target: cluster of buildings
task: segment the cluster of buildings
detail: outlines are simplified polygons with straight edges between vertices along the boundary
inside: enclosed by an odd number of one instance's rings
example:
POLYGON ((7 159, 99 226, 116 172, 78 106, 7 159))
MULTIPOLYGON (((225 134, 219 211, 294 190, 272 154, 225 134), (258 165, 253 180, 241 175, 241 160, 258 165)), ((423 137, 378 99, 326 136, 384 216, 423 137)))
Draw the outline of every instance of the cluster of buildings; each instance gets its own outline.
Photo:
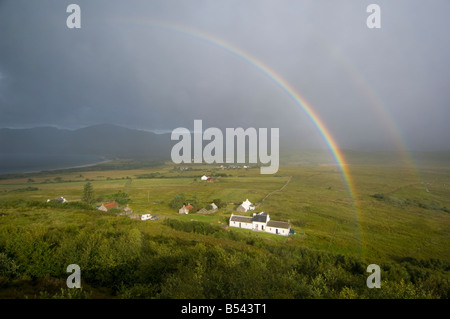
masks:
MULTIPOLYGON (((222 170, 227 169, 240 169, 241 167, 240 165, 227 165, 229 166, 220 165, 220 167, 222 170)), ((247 165, 243 165, 242 168, 245 169, 247 169, 251 167, 247 165)))
MULTIPOLYGON (((286 236, 294 232, 289 222, 277 221, 271 220, 269 214, 263 212, 255 213, 251 216, 237 215, 232 214, 229 221, 229 226, 232 227, 247 229, 255 231, 271 233, 286 236)), ((127 204, 126 206, 119 215, 125 215, 133 219, 148 220, 158 219, 150 214, 136 214, 127 204)), ((243 214, 255 210, 256 206, 247 199, 238 206, 236 211, 243 214)), ((119 209, 119 205, 114 200, 113 202, 103 203, 99 206, 95 207, 99 210, 106 212, 112 209, 119 209)), ((215 203, 211 203, 211 211, 203 208, 196 213, 207 214, 216 212, 218 208, 215 203)), ((179 210, 179 214, 188 214, 194 207, 189 204, 182 206, 179 210)), ((57 202, 64 203, 68 201, 63 197, 47 200, 47 202, 57 202)), ((200 179, 208 181, 211 177, 205 175, 200 179)))
MULTIPOLYGON (((241 228, 256 231, 262 232, 266 232, 279 235, 287 236, 290 234, 295 233, 289 222, 277 221, 271 220, 269 214, 263 212, 259 213, 255 213, 251 216, 236 215, 232 214, 230 218, 229 225, 231 227, 241 228)), ((256 206, 247 199, 238 206, 237 211, 241 213, 245 213, 249 211, 254 211, 256 206)), ((193 209, 192 205, 188 204, 179 209, 179 214, 188 214, 193 209)), ((217 210, 217 207, 214 203, 210 203, 213 208, 213 212, 217 210)), ((197 212, 201 214, 201 211, 197 212)))
MULTIPOLYGON (((294 232, 289 222, 275 221, 270 219, 269 213, 262 212, 260 213, 253 213, 253 216, 231 215, 229 225, 230 227, 234 227, 248 229, 255 231, 266 232, 281 235, 287 236, 294 232)), ((237 209, 238 212, 244 213, 255 210, 255 205, 251 203, 247 198, 237 209)))
MULTIPOLYGON (((203 214, 207 214, 216 212, 218 208, 216 204, 215 203, 211 203, 211 210, 209 210, 209 211, 205 208, 200 209, 197 213, 203 214)), ((183 205, 179 210, 179 214, 189 214, 190 211, 194 208, 192 205, 188 204, 189 205, 183 205)))
POLYGON ((274 234, 282 235, 287 236, 291 233, 293 233, 293 228, 292 230, 289 222, 275 221, 271 220, 269 214, 262 212, 260 213, 253 213, 253 216, 241 216, 232 214, 230 218, 230 227, 234 227, 248 229, 255 231, 266 232, 274 234))
MULTIPOLYGON (((132 209, 130 208, 128 204, 120 211, 119 216, 127 216, 132 219, 143 220, 141 221, 148 220, 154 220, 159 218, 148 213, 146 214, 140 214, 134 213, 132 209)), ((119 209, 119 205, 115 201, 107 203, 103 203, 102 205, 96 207, 98 210, 106 212, 112 209, 119 209)))

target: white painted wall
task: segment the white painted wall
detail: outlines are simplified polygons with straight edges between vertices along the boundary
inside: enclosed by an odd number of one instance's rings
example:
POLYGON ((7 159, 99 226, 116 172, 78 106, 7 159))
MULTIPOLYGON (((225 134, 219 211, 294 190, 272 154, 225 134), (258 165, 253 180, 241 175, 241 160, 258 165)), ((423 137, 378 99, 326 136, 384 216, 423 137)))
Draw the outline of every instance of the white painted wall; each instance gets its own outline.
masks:
POLYGON ((247 229, 253 229, 253 224, 251 223, 240 222, 230 221, 230 227, 242 228, 247 229))
MULTIPOLYGON (((247 229, 259 231, 263 231, 271 233, 286 236, 290 235, 289 234, 289 229, 274 227, 269 227, 268 228, 267 223, 259 222, 248 223, 244 222, 232 221, 230 219, 230 227, 233 227, 247 229)), ((270 220, 268 216, 267 221, 270 220)))
POLYGON ((289 235, 289 229, 281 228, 272 227, 268 227, 267 226, 266 231, 273 234, 277 234, 276 230, 278 229, 278 235, 282 235, 287 236, 289 235))
POLYGON ((267 227, 266 228, 266 223, 258 222, 253 222, 254 229, 258 231, 265 231, 267 227))

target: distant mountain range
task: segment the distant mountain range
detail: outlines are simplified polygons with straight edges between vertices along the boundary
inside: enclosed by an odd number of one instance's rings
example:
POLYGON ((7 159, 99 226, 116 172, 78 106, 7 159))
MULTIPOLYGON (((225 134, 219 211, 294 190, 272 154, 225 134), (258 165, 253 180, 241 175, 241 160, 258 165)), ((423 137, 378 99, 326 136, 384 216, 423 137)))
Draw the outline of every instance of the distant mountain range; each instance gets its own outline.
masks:
POLYGON ((41 127, 26 129, 14 129, 4 128, 0 129, 0 153, 5 154, 34 154, 59 155, 63 154, 68 155, 91 155, 109 158, 117 157, 126 158, 170 158, 170 152, 172 145, 176 142, 170 140, 170 134, 157 134, 150 132, 135 130, 109 124, 102 124, 74 130, 61 129, 50 127, 41 127))
MULTIPOLYGON (((101 124, 74 130, 62 129, 51 127, 40 127, 25 129, 0 128, 0 154, 10 154, 83 155, 99 156, 109 158, 115 157, 126 158, 151 158, 170 159, 171 148, 179 141, 171 141, 171 133, 158 134, 146 131, 126 128, 111 124, 101 124)), ((281 134, 280 139, 280 150, 289 148, 293 145, 302 145, 298 138, 281 134)), ((203 146, 210 142, 204 141, 203 146)))
MULTIPOLYGON (((15 172, 27 172, 72 167, 96 163, 106 160, 119 158, 159 160, 170 160, 172 147, 179 141, 171 141, 171 133, 158 134, 146 131, 132 129, 110 124, 102 124, 74 130, 62 129, 51 127, 39 127, 27 129, 14 129, 4 128, 0 129, 0 174, 15 172)), ((402 156, 402 152, 377 152, 345 151, 347 160, 353 163, 365 164, 374 162, 393 163, 401 163, 407 158, 414 158, 416 164, 427 165, 448 165, 450 158, 450 152, 411 152, 402 156)), ((305 144, 295 136, 286 134, 280 136, 280 157, 286 161, 292 161, 298 164, 313 163, 334 163, 329 150, 314 149, 305 144), (298 155, 301 155, 301 161, 297 163, 298 155)), ((210 142, 204 141, 203 146, 210 142)))

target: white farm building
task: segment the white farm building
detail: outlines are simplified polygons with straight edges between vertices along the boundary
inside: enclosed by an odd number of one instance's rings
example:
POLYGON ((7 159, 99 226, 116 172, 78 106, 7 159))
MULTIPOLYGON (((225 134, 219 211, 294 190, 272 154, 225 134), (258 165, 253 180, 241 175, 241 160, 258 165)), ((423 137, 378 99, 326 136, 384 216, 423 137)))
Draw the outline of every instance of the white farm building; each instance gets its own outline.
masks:
POLYGON ((237 209, 237 211, 242 212, 247 212, 249 210, 255 210, 255 205, 251 203, 247 198, 246 201, 242 202, 242 203, 237 209))
POLYGON ((290 223, 286 222, 276 221, 270 220, 270 216, 264 212, 258 214, 254 213, 252 217, 246 216, 241 216, 232 214, 230 218, 230 227, 234 227, 248 229, 256 231, 260 231, 286 236, 288 236, 291 228, 290 223))

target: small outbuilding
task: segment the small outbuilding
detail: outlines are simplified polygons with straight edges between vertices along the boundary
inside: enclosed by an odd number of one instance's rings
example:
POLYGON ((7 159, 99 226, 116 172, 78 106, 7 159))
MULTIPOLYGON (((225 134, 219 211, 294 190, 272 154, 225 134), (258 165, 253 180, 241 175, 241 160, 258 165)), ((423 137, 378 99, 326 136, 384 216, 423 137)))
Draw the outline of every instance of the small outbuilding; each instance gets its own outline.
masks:
POLYGON ((179 209, 179 214, 188 214, 191 209, 192 211, 193 207, 193 206, 189 204, 187 205, 183 205, 183 207, 179 209))
POLYGON ((109 210, 114 208, 118 208, 120 206, 115 202, 110 202, 108 203, 100 205, 102 206, 97 207, 97 209, 105 212, 109 211, 109 210))
POLYGON ((239 212, 244 213, 250 210, 255 210, 255 207, 247 198, 246 201, 242 202, 242 203, 236 210, 239 212))

